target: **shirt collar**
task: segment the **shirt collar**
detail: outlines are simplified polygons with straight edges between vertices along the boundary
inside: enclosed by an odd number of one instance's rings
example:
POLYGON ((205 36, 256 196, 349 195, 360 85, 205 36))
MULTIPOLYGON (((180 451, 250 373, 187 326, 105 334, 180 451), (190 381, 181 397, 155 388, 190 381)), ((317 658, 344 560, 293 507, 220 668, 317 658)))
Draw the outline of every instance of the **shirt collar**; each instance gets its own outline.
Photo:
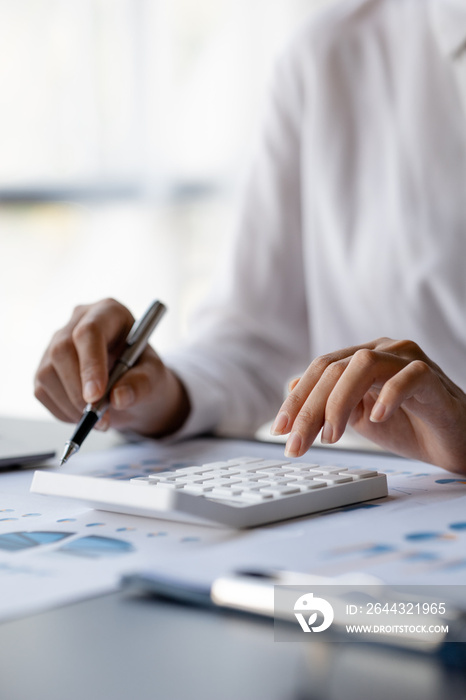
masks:
POLYGON ((438 43, 442 52, 450 56, 454 57, 466 48, 466 4, 465 0, 431 0, 430 5, 430 10, 433 27, 438 43))

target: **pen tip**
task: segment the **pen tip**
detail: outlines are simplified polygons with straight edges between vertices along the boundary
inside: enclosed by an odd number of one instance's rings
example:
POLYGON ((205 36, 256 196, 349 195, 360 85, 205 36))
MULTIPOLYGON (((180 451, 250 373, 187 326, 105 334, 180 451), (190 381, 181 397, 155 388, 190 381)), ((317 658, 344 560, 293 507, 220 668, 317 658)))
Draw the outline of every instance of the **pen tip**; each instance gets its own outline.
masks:
POLYGON ((60 463, 60 467, 67 462, 69 458, 79 450, 79 445, 72 441, 68 441, 70 442, 66 443, 65 447, 60 463))

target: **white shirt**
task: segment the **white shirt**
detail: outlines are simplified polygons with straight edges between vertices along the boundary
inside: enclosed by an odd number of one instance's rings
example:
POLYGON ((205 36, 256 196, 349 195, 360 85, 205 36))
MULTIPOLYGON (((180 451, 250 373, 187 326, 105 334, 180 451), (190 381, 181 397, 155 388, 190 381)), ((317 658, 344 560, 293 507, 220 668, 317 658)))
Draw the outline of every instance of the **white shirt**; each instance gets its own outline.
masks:
POLYGON ((278 64, 261 138, 248 183, 234 244, 212 294, 195 318, 191 343, 166 359, 186 384, 193 408, 181 435, 188 435, 212 429, 246 435, 274 416, 281 403, 286 380, 301 373, 317 355, 384 336, 413 339, 457 383, 466 389, 466 62, 466 2, 460 0, 343 0, 319 11, 303 26, 278 64))

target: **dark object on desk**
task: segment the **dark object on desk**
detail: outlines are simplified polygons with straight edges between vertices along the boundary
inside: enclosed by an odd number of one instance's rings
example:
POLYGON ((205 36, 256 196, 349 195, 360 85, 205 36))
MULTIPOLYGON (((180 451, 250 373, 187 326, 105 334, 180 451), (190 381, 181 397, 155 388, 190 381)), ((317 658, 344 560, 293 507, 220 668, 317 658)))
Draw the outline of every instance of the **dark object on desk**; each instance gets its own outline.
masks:
MULTIPOLYGON (((125 575, 121 581, 123 588, 137 592, 149 594, 200 607, 272 619, 278 624, 296 626, 296 621, 287 608, 280 609, 274 595, 274 585, 281 582, 279 572, 275 575, 260 571, 242 572, 216 579, 210 587, 179 578, 169 577, 151 571, 125 575)), ((422 656, 439 662, 447 667, 464 670, 466 666, 466 616, 460 608, 450 612, 449 619, 442 621, 448 623, 446 634, 430 644, 421 644, 415 634, 371 635, 369 642, 361 636, 356 645, 369 648, 389 648, 399 652, 422 656), (451 641, 447 641, 448 629, 450 634, 451 641)), ((346 627, 344 622, 335 618, 333 622, 332 642, 347 644, 346 627)), ((308 585, 319 586, 330 581, 318 576, 308 575, 308 585)), ((332 594, 329 587, 330 600, 332 594)), ((338 579, 333 582, 338 585, 338 579)))
POLYGON ((229 615, 211 615, 201 608, 171 604, 163 600, 137 596, 130 592, 120 592, 69 605, 0 625, 0 695, 3 700, 125 700, 132 697, 141 700, 181 700, 237 700, 241 698, 261 700, 359 700, 376 697, 380 700, 406 699, 417 700, 463 700, 466 696, 466 676, 462 670, 446 668, 435 658, 367 645, 321 644, 318 640, 312 645, 274 643, 272 623, 264 619, 229 615))
POLYGON ((52 450, 47 450, 42 447, 31 445, 29 441, 21 442, 3 434, 0 434, 0 470, 4 470, 14 468, 31 467, 43 462, 54 457, 56 453, 52 450))

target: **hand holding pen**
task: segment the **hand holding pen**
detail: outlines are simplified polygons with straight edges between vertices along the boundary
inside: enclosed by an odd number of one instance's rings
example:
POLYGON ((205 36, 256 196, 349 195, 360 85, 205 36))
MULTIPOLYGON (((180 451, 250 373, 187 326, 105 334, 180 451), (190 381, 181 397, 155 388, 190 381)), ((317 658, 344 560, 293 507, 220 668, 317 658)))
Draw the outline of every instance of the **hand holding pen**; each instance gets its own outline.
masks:
POLYGON ((99 422, 101 428, 112 426, 119 430, 136 432, 148 436, 160 436, 172 433, 181 426, 189 412, 189 402, 184 388, 177 376, 165 365, 146 341, 141 343, 142 351, 134 365, 118 377, 113 376, 110 387, 110 370, 118 366, 117 360, 127 349, 128 334, 134 323, 134 318, 124 306, 110 298, 96 303, 76 308, 66 326, 55 333, 41 361, 35 377, 35 395, 58 419, 78 424, 87 404, 95 404, 102 417, 99 422), (103 400, 109 404, 108 411, 103 413, 98 403, 103 400))

